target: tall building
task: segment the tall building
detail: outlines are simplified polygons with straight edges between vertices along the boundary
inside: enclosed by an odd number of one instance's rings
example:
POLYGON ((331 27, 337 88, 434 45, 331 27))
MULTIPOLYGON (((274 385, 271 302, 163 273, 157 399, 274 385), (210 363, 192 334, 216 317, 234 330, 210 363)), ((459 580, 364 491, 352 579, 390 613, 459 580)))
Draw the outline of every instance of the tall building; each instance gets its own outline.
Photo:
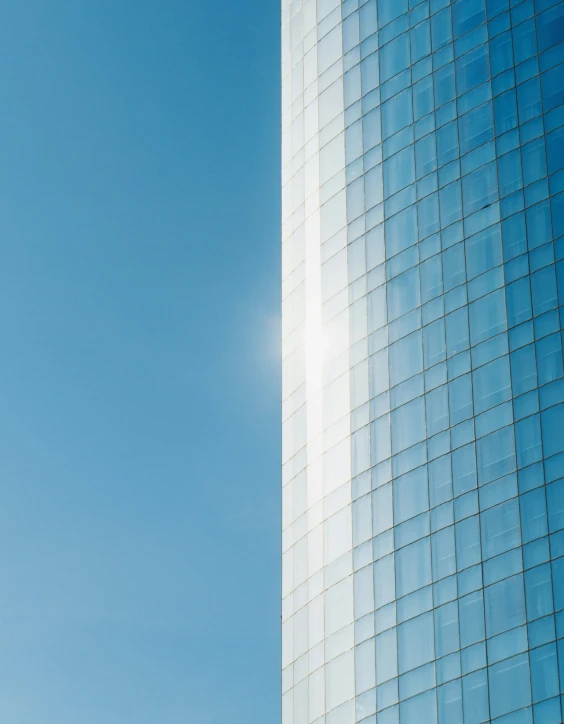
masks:
POLYGON ((561 721, 564 668, 564 375, 562 346, 564 299, 564 2, 543 0, 282 0, 283 265, 283 724, 556 724, 561 721))

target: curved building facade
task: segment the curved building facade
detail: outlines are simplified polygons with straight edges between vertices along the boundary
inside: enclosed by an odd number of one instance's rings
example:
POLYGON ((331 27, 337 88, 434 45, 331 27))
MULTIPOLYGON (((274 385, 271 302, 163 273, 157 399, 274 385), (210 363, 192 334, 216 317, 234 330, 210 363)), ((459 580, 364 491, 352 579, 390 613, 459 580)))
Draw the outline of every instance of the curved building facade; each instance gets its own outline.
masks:
POLYGON ((283 484, 282 724, 556 724, 561 723, 564 668, 564 372, 563 351, 564 293, 564 2, 542 0, 282 0, 283 247, 283 484))

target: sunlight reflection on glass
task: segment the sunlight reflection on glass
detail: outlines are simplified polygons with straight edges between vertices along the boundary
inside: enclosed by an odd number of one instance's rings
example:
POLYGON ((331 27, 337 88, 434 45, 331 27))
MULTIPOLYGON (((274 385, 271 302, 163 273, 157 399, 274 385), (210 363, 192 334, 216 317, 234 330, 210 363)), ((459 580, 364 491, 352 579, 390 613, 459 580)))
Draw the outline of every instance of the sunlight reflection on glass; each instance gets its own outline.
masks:
POLYGON ((306 363, 306 374, 308 393, 308 397, 317 391, 321 390, 322 385, 323 367, 323 362, 328 349, 328 339, 321 322, 321 312, 319 306, 311 304, 308 309, 304 334, 304 343, 306 363))

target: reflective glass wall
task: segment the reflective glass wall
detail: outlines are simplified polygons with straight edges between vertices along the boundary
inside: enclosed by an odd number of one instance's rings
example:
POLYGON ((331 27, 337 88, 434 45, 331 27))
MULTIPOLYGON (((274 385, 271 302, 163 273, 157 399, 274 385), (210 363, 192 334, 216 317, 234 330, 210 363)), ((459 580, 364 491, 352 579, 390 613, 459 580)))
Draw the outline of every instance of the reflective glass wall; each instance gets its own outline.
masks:
POLYGON ((564 25, 564 3, 551 0, 282 0, 283 265, 283 601, 282 724, 559 724, 564 688, 564 25))

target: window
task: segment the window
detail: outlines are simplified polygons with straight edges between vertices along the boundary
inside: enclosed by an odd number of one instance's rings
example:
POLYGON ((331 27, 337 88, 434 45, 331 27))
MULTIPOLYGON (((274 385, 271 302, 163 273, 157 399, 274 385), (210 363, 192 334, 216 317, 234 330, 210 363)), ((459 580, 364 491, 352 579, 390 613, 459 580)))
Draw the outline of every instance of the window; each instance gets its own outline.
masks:
POLYGON ((433 51, 439 48, 452 40, 452 33, 451 12, 450 8, 446 8, 432 16, 431 21, 432 43, 433 51))
POLYGON ((431 52, 430 22, 427 20, 412 28, 410 32, 411 42, 412 63, 416 62, 431 52))
POLYGON ((417 83, 413 87, 413 96, 414 118, 416 121, 429 113, 434 109, 433 75, 429 75, 417 83))
POLYGON ((381 120, 381 116, 380 109, 374 109, 363 117, 362 121, 363 125, 363 149, 365 153, 381 142, 382 137, 381 120))
POLYGON ((492 106, 491 102, 488 102, 474 110, 460 117, 459 122, 460 145, 462 155, 474 149, 493 138, 493 129, 492 106))
POLYGON ((517 455, 517 462, 519 467, 524 467, 539 461, 542 459, 541 431, 539 415, 533 415, 517 423, 515 427, 517 455))
POLYGON ((519 574, 486 588, 485 593, 486 628, 488 637, 494 636, 526 623, 525 608, 524 585, 523 576, 519 574))
POLYGON ((346 53, 359 44, 360 40, 359 27, 359 17, 358 13, 354 13, 354 14, 343 20, 343 51, 346 53))
POLYGON ((532 57, 536 52, 536 42, 535 23, 533 19, 527 21, 518 25, 513 28, 514 52, 514 57, 515 63, 520 63, 532 57))
POLYGON ((519 508, 519 501, 515 498, 502 504, 487 510, 481 514, 482 550, 484 559, 491 558, 518 546, 521 542, 519 508))
POLYGON ((471 279, 501 264, 502 260, 501 230, 499 225, 495 225, 467 239, 465 244, 466 250, 466 265, 468 278, 471 279))
POLYGON ((560 3, 551 9, 538 15, 536 19, 539 53, 564 41, 564 6, 560 3))
POLYGON ((409 621, 403 624, 398 627, 398 648, 399 670, 400 674, 420 666, 430 661, 434 658, 434 636, 433 613, 430 612, 409 621))
POLYGON ((537 619, 553 613, 552 577, 550 564, 548 563, 531 569, 525 573, 526 593, 527 615, 529 621, 537 619))
POLYGON ((433 507, 453 498, 452 487, 451 458, 450 454, 441 457, 431 462, 428 467, 430 504, 433 507))
POLYGON ((549 457, 557 453, 564 451, 564 435, 561 433, 564 428, 564 404, 560 404, 541 413, 543 446, 545 457, 549 457))
POLYGON ((371 464, 375 465, 390 457, 391 453, 390 426, 390 415, 385 415, 371 423, 371 433, 370 437, 371 443, 371 464))
POLYGON ((370 397, 373 397, 385 391, 389 388, 389 375, 388 350, 384 349, 369 358, 369 365, 370 397))
POLYGON ((481 670, 466 676, 462 678, 463 691, 464 720, 465 724, 480 724, 489 720, 489 710, 488 679, 486 669, 481 670))
POLYGON ((552 575, 553 581, 554 603, 555 610, 560 610, 564 609, 564 557, 561 557, 552 562, 552 575))
POLYGON ((410 53, 409 36, 406 32, 390 42, 380 50, 380 60, 381 82, 383 82, 410 66, 410 53))
POLYGON ((484 621, 484 605, 483 592, 480 590, 459 599, 460 635, 460 641, 461 647, 465 647, 477 643, 485 638, 484 621))
POLYGON ((508 400, 511 399, 511 381, 509 363, 509 356, 504 356, 491 363, 479 368, 473 373, 474 403, 475 414, 479 414, 508 400))
POLYGON ((413 151, 413 146, 407 146, 406 148, 392 156, 384 162, 384 193, 386 198, 400 190, 415 181, 415 163, 413 151))
POLYGON ((551 205, 553 224, 554 235, 557 237, 564 235, 564 192, 552 197, 551 201, 551 205))
POLYGON ((489 668, 490 696, 491 713, 492 717, 498 717, 526 706, 531 703, 531 692, 529 663, 527 653, 515 657, 499 663, 489 668))
POLYGON ((423 348, 421 332, 416 332, 401 339, 390 347, 390 362, 391 384, 392 386, 400 383, 422 371, 423 367, 423 348))
POLYGON ((516 464, 513 428, 509 426, 482 438, 477 442, 478 474, 478 479, 479 485, 484 485, 515 470, 516 464))
POLYGON ((396 676, 398 672, 397 657, 398 659, 397 636, 396 629, 390 629, 376 637, 376 683, 380 684, 396 676))
POLYGON ((400 705, 400 714, 401 720, 407 722, 416 721, 420 724, 436 724, 437 718, 437 705, 436 696, 433 689, 424 693, 401 702, 400 705))
POLYGON ((440 319, 424 328, 424 365, 426 369, 444 360, 446 356, 445 337, 445 325, 444 320, 440 319))
POLYGON ((499 290, 481 298, 469 305, 470 317, 471 342, 473 345, 483 341, 503 331, 507 328, 505 301, 505 296, 503 290, 499 290))
POLYGON ((392 527, 393 523, 392 490, 392 483, 377 488, 372 494, 372 517, 373 535, 376 536, 392 527))
POLYGON ((426 136, 415 144, 416 156, 416 160, 417 178, 420 178, 437 169, 437 159, 435 139, 435 135, 432 133, 426 136))
POLYGON ((468 32, 486 21, 486 15, 485 0, 458 0, 453 5, 453 24, 455 37, 458 37, 468 32))
POLYGON ((561 82, 562 74, 564 71, 563 65, 560 65, 542 74, 542 93, 544 108, 546 112, 564 103, 564 89, 561 82))
POLYGON ((357 695, 375 686, 376 679, 375 668, 375 641, 372 639, 356 646, 355 651, 356 691, 357 695))
POLYGON ((384 326, 386 322, 386 290, 383 285, 372 292, 368 296, 368 333, 372 332, 384 326))
POLYGON ((441 226, 445 227, 461 219, 462 217, 462 209, 461 186, 459 180, 444 187, 440 191, 440 214, 441 226))
POLYGON ((400 523, 428 509, 429 505, 427 474, 426 466, 421 467, 394 480, 394 492, 393 496, 394 502, 394 519, 396 524, 400 523))
POLYGON ((548 511, 549 531, 551 533, 564 528, 564 481, 562 479, 546 486, 546 491, 548 511))
POLYGON ((413 119, 412 94, 411 87, 396 95, 382 105, 382 121, 383 137, 387 138, 411 123, 413 119))
POLYGON ((460 680, 454 680, 438 688, 437 692, 439 720, 441 722, 448 722, 452 724, 462 724, 463 720, 462 701, 462 689, 460 680))
POLYGON ((468 308, 464 307, 446 316, 447 357, 449 357, 462 351, 468 349, 470 340, 469 337, 468 314, 468 308))
POLYGON ((464 250, 464 244, 460 243, 446 250, 443 254, 443 268, 444 290, 448 291, 453 288, 466 281, 466 274, 464 250))
POLYGON ((527 238, 525 222, 525 215, 522 213, 518 213, 502 221, 502 229, 504 260, 508 261, 527 251, 527 238))
POLYGON ((426 418, 427 432, 428 436, 432 436, 448 428, 449 424, 448 392, 446 386, 441 386, 426 395, 426 418))
POLYGON ((552 234, 552 228, 550 216, 550 204, 546 201, 535 205, 527 209, 526 214, 528 241, 529 250, 536 248, 550 241, 552 234))
POLYGON ((506 290, 507 315, 508 319, 508 326, 512 327, 532 318, 532 309, 530 280, 529 276, 525 276, 517 281, 507 285, 506 290))
POLYGON ((564 126, 546 136, 546 140, 548 167, 549 173, 553 173, 564 168, 564 126))
POLYGON ((495 162, 492 162, 464 177, 463 182, 463 196, 465 213, 470 214, 479 209, 492 203, 498 198, 497 183, 497 174, 495 162))
POLYGON ((511 32, 507 31, 489 40, 491 62, 492 66, 492 75, 494 76, 510 68, 513 64, 513 48, 511 32))
POLYGON ((450 422, 453 426, 469 418, 473 415, 471 376, 468 374, 451 381, 449 385, 450 422))
POLYGON ((376 166, 367 173, 364 178, 365 186, 365 201, 366 209, 369 209, 383 200, 382 167, 380 166, 376 166))
POLYGON ((382 27, 403 14, 407 12, 408 6, 407 0, 400 0, 392 5, 386 0, 378 0, 378 14, 379 26, 382 27))
POLYGON ((392 448, 394 454, 402 451, 421 441, 425 438, 425 415, 424 398, 420 397, 412 402, 405 405, 397 409, 392 412, 392 439, 393 443, 392 448))
POLYGON ((495 129, 498 136, 503 133, 517 127, 517 97, 514 90, 510 90, 496 97, 494 101, 495 129))
POLYGON ((457 523, 455 527, 457 567, 459 571, 480 562, 481 557, 479 520, 478 516, 474 516, 457 523))
POLYGON ((389 603, 395 599, 395 577, 394 554, 383 557, 374 563, 374 582, 375 608, 377 609, 389 603))
MULTIPOLYGON (((432 558, 433 580, 436 581, 456 573, 455 548, 454 527, 450 526, 439 531, 432 536, 432 558)), ((448 648, 447 641, 452 634, 452 630, 449 626, 447 635, 446 630, 442 630, 442 635, 437 628, 437 657, 451 652, 445 649, 448 648), (441 644, 439 647, 439 635, 441 638, 441 644), (443 653, 439 653, 439 649, 444 649, 443 653)), ((458 643, 458 621, 456 615, 456 640, 458 643)), ((441 627, 446 626, 446 618, 441 618, 441 627)), ((449 615, 446 616, 450 620, 449 615)), ((458 644, 454 648, 458 648, 458 644)))
POLYGON ((517 149, 498 158, 497 162, 498 166, 498 173, 500 196, 501 198, 519 189, 523 186, 523 182, 521 166, 521 158, 520 151, 517 149))
POLYGON ((544 140, 541 138, 523 146, 521 150, 523 165, 523 172, 525 184, 531 184, 547 175, 546 154, 544 140))
POLYGON ((558 664, 556 652, 556 645, 553 643, 533 650, 530 654, 531 677, 532 683, 532 696, 533 702, 541 701, 558 695, 559 691, 558 680, 559 682, 558 669, 558 664))
POLYGON ((442 167, 447 163, 455 159, 459 155, 458 138, 458 130, 456 120, 437 130, 436 136, 437 140, 438 158, 438 164, 442 167))
POLYGON ((432 583, 430 542, 429 536, 398 550, 395 557, 396 563, 396 593, 398 597, 401 597, 432 583))
POLYGON ((485 44, 463 56, 456 61, 456 78, 458 93, 461 94, 466 92, 486 81, 490 75, 488 53, 488 46, 485 44))
POLYGON ((361 74, 362 94, 365 95, 379 86, 379 72, 378 53, 374 53, 365 58, 361 63, 361 74))
POLYGON ((523 543, 529 542, 542 536, 546 536, 548 532, 547 521, 546 499, 544 489, 537 489, 525 494, 521 496, 520 501, 522 536, 523 543))
POLYGON ((388 296, 388 310, 389 320, 391 321, 417 307, 420 303, 419 269, 416 267, 389 281, 387 286, 388 296))
POLYGON ((476 457, 475 448, 475 443, 470 444, 459 448, 452 453, 452 461, 454 488, 455 495, 460 495, 476 488, 477 484, 476 457))
POLYGON ((513 389, 513 394, 517 396, 534 389, 537 385, 537 369, 535 357, 535 346, 531 344, 516 351, 511 354, 511 382, 513 389))
POLYGON ((517 89, 517 94, 519 118, 521 124, 538 116, 542 112, 540 92, 540 87, 538 78, 534 78, 524 83, 519 85, 517 89))
POLYGON ((332 709, 346 701, 354 695, 354 661, 353 652, 352 650, 331 661, 326 668, 327 704, 328 709, 332 709))
POLYGON ((389 258, 409 247, 417 242, 418 237, 417 232, 416 211, 414 206, 411 206, 386 221, 386 257, 389 258))
POLYGON ((531 275, 531 282, 533 306, 533 312, 535 316, 542 314, 558 306, 558 295, 556 285, 555 265, 550 265, 531 275))
POLYGON ((318 47, 318 71, 320 75, 326 70, 342 56, 342 35, 341 28, 337 27, 331 31, 320 40, 318 47))

